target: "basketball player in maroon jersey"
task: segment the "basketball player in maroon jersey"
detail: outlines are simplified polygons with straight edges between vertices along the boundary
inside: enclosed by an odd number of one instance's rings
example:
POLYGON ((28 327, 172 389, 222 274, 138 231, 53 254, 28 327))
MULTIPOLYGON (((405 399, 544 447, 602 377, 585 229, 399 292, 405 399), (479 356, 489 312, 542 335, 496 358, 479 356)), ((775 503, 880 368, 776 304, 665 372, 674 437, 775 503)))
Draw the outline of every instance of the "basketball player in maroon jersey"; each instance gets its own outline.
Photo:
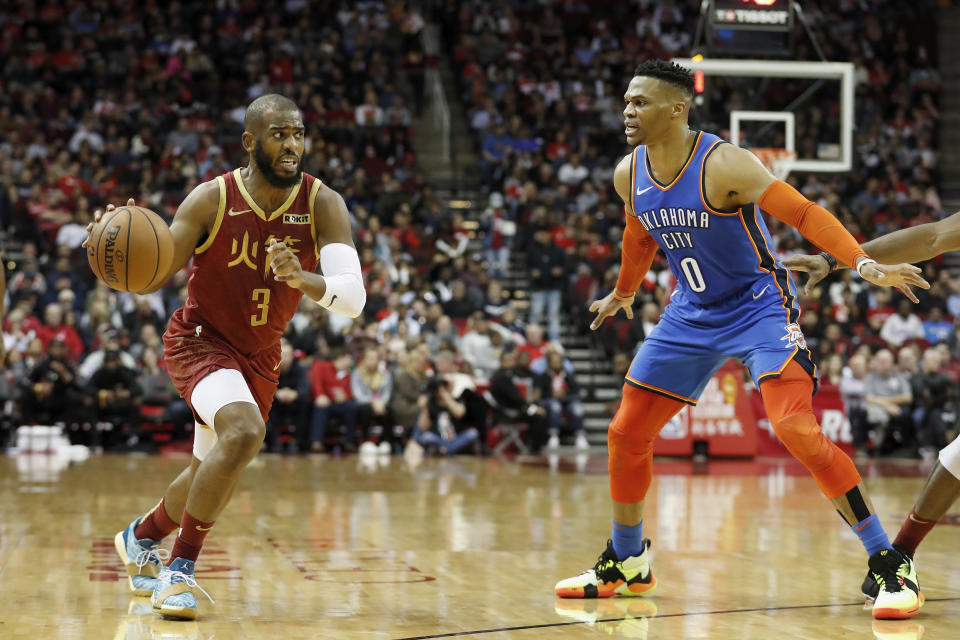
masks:
POLYGON ((326 309, 357 317, 366 301, 359 258, 352 240, 348 211, 341 196, 301 170, 305 131, 300 109, 286 97, 270 93, 255 100, 247 107, 241 144, 249 154, 248 165, 197 186, 179 206, 170 227, 174 241, 174 259, 164 283, 192 259, 186 304, 175 312, 163 337, 168 374, 196 417, 192 462, 170 485, 158 505, 115 536, 116 549, 128 570, 132 590, 139 595, 151 595, 154 612, 176 618, 195 619, 197 612, 195 565, 205 537, 232 495, 240 473, 260 450, 265 434, 265 424, 278 383, 282 335, 304 293, 326 309), (167 566, 163 566, 159 541, 180 527, 167 566), (323 275, 313 273, 319 263, 323 275))

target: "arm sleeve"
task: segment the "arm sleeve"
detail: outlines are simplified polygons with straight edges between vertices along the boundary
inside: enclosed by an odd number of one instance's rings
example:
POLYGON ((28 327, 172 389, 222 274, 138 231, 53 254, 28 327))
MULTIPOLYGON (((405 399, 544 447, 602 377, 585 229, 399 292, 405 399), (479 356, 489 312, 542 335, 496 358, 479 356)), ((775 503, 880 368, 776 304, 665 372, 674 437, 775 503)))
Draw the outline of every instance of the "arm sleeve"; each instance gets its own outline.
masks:
POLYGON ((655 241, 636 216, 625 213, 626 223, 622 243, 621 266, 616 286, 617 290, 625 294, 632 294, 637 290, 650 267, 658 247, 655 241))
POLYGON ((320 262, 322 273, 326 286, 325 295, 317 302, 324 308, 355 318, 359 316, 365 304, 366 296, 360 261, 356 249, 343 243, 330 243, 320 248, 320 262))
POLYGON ((831 213, 819 205, 810 201, 790 185, 780 180, 776 180, 766 190, 757 203, 762 209, 778 219, 796 228, 807 239, 822 250, 827 252, 846 264, 855 267, 859 258, 868 256, 853 237, 831 213))

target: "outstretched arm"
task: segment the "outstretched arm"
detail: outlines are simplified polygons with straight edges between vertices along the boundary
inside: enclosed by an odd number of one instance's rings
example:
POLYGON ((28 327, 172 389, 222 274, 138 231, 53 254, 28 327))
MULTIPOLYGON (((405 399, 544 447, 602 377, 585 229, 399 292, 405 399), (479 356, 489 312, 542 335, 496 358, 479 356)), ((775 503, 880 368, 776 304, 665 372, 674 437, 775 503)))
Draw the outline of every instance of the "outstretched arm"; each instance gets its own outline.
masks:
POLYGON ((632 305, 635 293, 651 265, 658 247, 656 243, 631 210, 632 197, 630 168, 631 164, 631 156, 627 155, 616 167, 614 175, 614 186, 625 205, 626 226, 623 234, 620 271, 615 289, 602 299, 594 301, 589 307, 589 311, 598 313, 589 327, 594 330, 601 326, 606 317, 613 316, 622 307, 628 319, 633 319, 632 305))
POLYGON ((861 277, 875 284, 899 288, 915 303, 916 299, 910 289, 911 285, 929 289, 929 285, 919 274, 921 270, 909 264, 877 264, 829 211, 810 201, 788 184, 775 178, 751 152, 731 145, 723 144, 708 158, 706 179, 708 196, 713 203, 721 202, 723 207, 735 207, 755 203, 768 213, 798 229, 802 235, 823 250, 835 255, 839 260, 856 267, 861 277))

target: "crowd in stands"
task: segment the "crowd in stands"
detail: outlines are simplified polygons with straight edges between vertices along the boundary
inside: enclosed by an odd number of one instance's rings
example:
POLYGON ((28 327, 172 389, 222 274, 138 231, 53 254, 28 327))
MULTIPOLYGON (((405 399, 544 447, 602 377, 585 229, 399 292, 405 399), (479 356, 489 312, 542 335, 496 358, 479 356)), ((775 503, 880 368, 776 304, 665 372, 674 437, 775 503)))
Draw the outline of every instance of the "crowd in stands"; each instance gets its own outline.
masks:
MULTIPOLYGON (((628 151, 623 138, 622 91, 639 59, 690 55, 701 3, 672 0, 644 0, 631 4, 578 2, 552 4, 485 0, 440 8, 434 18, 442 24, 487 184, 494 193, 485 216, 496 233, 487 236, 490 272, 496 273, 509 251, 527 251, 531 299, 551 312, 562 307, 586 310, 589 302, 610 290, 616 279, 623 222, 622 204, 612 187, 612 168, 628 151), (564 250, 548 259, 543 244, 564 250)), ((817 60, 817 44, 827 59, 853 61, 856 71, 856 169, 848 174, 793 174, 789 179, 803 194, 834 212, 861 242, 898 228, 939 219, 946 214, 939 199, 935 142, 938 135, 940 82, 930 8, 921 4, 806 2, 804 8, 816 45, 797 23, 795 58, 817 60)), ((960 331, 952 321, 960 312, 960 282, 935 260, 925 267, 933 286, 914 307, 898 295, 868 287, 848 271, 830 278, 804 301, 803 330, 818 362, 824 363, 825 385, 853 376, 850 358, 858 352, 872 372, 882 368, 883 348, 897 349, 910 340, 897 374, 905 378, 923 375, 919 360, 957 381, 960 331), (940 344, 940 359, 920 355, 926 346, 940 344)), ((782 109, 809 86, 786 79, 769 79, 755 85, 711 76, 691 115, 692 126, 728 135, 728 111, 733 108, 782 109)), ((960 397, 953 383, 945 397, 916 392, 899 397, 895 430, 856 427, 858 449, 871 431, 878 451, 929 451, 956 430, 954 415, 947 412, 936 443, 929 439, 930 401, 949 410, 960 397)), ((638 319, 606 321, 595 344, 622 366, 654 327, 675 281, 659 254, 637 297, 638 319)), ((838 96, 822 90, 797 108, 797 145, 800 157, 822 157, 836 150, 825 142, 838 140, 838 96)), ((795 230, 768 218, 777 253, 782 257, 810 247, 795 230)), ((754 146, 783 146, 775 131, 770 139, 754 140, 754 146)), ((868 403, 871 425, 881 422, 877 408, 868 403)), ((573 315, 580 327, 588 325, 587 312, 573 315)))
MULTIPOLYGON (((156 295, 116 294, 92 278, 80 246, 94 209, 131 196, 168 219, 192 186, 246 162, 239 144, 244 104, 268 91, 288 94, 303 108, 308 144, 302 167, 343 194, 352 216, 368 291, 365 313, 355 321, 304 302, 289 327, 267 445, 271 450, 352 450, 369 438, 394 451, 411 441, 436 451, 485 450, 496 438, 487 427, 498 419, 526 423, 531 444, 554 446, 569 432, 585 447, 581 386, 559 343, 562 320, 587 333, 586 307, 615 283, 624 210, 612 187, 612 168, 624 153, 621 91, 638 60, 688 54, 700 3, 660 0, 631 3, 496 1, 434 4, 429 18, 440 24, 475 138, 489 200, 475 227, 447 206, 418 169, 411 123, 422 108, 424 57, 419 44, 420 14, 380 2, 285 2, 267 14, 254 2, 208 4, 185 0, 171 12, 148 5, 24 3, 2 15, 0 28, 0 223, 21 248, 9 281, 4 337, 9 360, 0 379, 0 401, 22 422, 70 424, 75 438, 115 447, 143 440, 137 421, 174 424, 180 436, 193 419, 163 373, 161 336, 167 319, 185 297, 185 271, 156 295), (528 286, 521 293, 504 287, 512 253, 523 253, 528 286), (528 310, 514 304, 519 294, 530 301, 528 310)), ((847 175, 792 175, 794 185, 838 215, 860 240, 945 215, 937 193, 938 79, 935 47, 921 11, 890 2, 868 13, 856 3, 807 2, 804 8, 818 40, 831 59, 849 59, 857 65, 857 170, 847 175)), ((951 415, 960 345, 960 285, 937 260, 925 267, 933 286, 914 307, 843 272, 826 281, 804 305, 803 329, 828 384, 844 384, 858 445, 883 450, 935 446, 956 423, 951 415), (880 375, 889 349, 896 349, 895 375, 920 381, 945 372, 942 394, 926 383, 876 403, 877 390, 858 393, 850 381, 880 375)), ((636 320, 607 321, 596 342, 622 374, 634 350, 655 325, 674 283, 660 255, 638 295, 636 320)), ((718 82, 695 109, 694 124, 722 132, 727 109, 744 98, 733 87, 718 82)), ((817 142, 831 137, 830 98, 797 121, 801 153, 817 154, 817 142)), ((770 227, 781 256, 807 247, 795 232, 773 222, 770 227)), ((774 80, 762 99, 788 102, 800 89, 774 80)), ((814 56, 799 33, 799 57, 814 56)))

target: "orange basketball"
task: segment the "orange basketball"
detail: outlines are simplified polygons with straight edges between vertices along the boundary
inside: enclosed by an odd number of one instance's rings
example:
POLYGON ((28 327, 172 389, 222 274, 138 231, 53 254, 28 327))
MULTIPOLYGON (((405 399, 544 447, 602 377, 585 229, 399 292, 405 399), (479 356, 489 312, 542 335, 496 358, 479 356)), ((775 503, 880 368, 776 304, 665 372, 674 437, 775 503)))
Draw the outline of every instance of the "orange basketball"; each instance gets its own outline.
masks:
POLYGON ((87 248, 89 263, 95 275, 108 286, 119 291, 141 292, 159 284, 169 271, 173 257, 173 238, 168 226, 156 213, 140 206, 122 206, 103 215, 99 223, 95 224, 91 232, 87 248))

